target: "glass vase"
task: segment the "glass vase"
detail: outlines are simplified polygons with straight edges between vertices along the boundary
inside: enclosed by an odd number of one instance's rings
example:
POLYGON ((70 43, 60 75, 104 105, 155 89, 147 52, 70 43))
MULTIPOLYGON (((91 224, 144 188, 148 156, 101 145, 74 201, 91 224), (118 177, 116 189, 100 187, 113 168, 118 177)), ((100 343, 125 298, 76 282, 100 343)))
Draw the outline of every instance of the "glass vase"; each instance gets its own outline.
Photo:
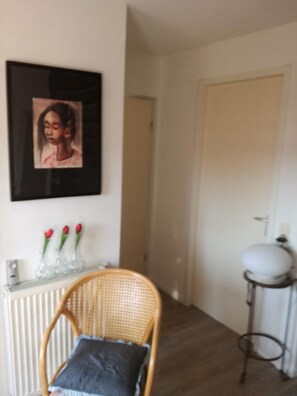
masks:
POLYGON ((85 263, 83 258, 78 248, 75 248, 75 249, 72 255, 71 261, 69 266, 70 270, 71 273, 80 272, 82 271, 85 266, 85 263))
POLYGON ((55 263, 53 272, 53 276, 56 277, 63 276, 67 274, 67 263, 64 256, 63 257, 62 251, 58 251, 58 252, 55 263))
POLYGON ((41 260, 37 269, 35 273, 36 278, 39 279, 49 279, 53 276, 53 272, 51 267, 45 255, 42 255, 41 260))

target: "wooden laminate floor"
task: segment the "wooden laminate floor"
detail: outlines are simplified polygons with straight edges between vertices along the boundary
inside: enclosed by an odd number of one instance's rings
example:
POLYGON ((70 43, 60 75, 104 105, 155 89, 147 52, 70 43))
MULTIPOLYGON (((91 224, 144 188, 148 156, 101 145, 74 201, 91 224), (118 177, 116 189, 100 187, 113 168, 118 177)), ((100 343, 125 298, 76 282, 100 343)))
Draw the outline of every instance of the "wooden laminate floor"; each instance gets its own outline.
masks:
POLYGON ((248 363, 248 371, 245 383, 241 384, 239 379, 243 369, 243 355, 237 346, 238 335, 194 307, 186 307, 162 293, 163 305, 163 314, 158 357, 153 392, 153 396, 264 396, 297 396, 297 379, 290 379, 284 382, 280 377, 279 372, 271 363, 250 359, 248 363))

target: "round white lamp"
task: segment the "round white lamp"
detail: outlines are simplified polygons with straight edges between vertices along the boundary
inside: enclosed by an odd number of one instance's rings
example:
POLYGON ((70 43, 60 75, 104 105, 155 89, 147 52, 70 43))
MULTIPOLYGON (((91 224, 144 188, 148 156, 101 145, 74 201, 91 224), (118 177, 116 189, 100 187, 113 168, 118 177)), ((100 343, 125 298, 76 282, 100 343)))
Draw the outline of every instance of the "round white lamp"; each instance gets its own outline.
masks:
POLYGON ((292 266, 292 258, 288 252, 283 248, 279 246, 271 244, 255 244, 244 249, 241 255, 241 259, 245 267, 249 271, 248 275, 250 279, 264 283, 275 284, 279 283, 285 279, 292 266))

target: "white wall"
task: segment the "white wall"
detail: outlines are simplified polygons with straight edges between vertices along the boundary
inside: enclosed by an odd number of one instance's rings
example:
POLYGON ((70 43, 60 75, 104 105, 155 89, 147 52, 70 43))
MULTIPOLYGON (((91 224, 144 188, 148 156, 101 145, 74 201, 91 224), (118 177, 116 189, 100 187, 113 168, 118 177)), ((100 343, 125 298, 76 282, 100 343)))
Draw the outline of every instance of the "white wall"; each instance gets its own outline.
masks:
MULTIPOLYGON (((297 93, 297 22, 273 29, 244 36, 200 48, 194 51, 168 57, 163 60, 161 102, 162 111, 159 129, 158 146, 158 175, 156 187, 156 202, 152 232, 151 269, 151 276, 161 287, 175 296, 185 300, 189 285, 186 281, 189 274, 189 246, 193 213, 191 206, 194 158, 194 144, 196 131, 197 89, 199 80, 258 71, 288 65, 290 69, 289 93, 284 123, 284 133, 285 137, 279 165, 280 173, 276 206, 276 217, 272 235, 278 236, 280 223, 290 223, 290 245, 297 252, 297 213, 296 209, 297 187, 296 179, 297 163, 297 137, 296 133, 297 125, 296 113, 297 93)), ((289 370, 292 374, 297 375, 296 339, 290 338, 291 357, 289 370)), ((284 322, 284 304, 274 304, 278 307, 273 313, 280 323, 284 322)), ((293 329, 297 325, 296 314, 292 318, 293 329)), ((273 304, 273 296, 267 300, 273 304)), ((296 309, 296 302, 293 308, 293 314, 296 309)))
POLYGON ((152 247, 150 254, 151 269, 150 274, 161 287, 178 298, 184 293, 186 269, 188 258, 188 247, 190 212, 190 196, 192 180, 194 133, 196 121, 196 90, 197 86, 196 75, 196 53, 190 53, 163 59, 160 123, 158 127, 159 132, 157 151, 157 177, 155 187, 155 208, 153 222, 154 226, 151 233, 152 247))
POLYGON ((126 54, 125 93, 126 96, 143 96, 153 98, 157 98, 160 94, 161 82, 162 58, 150 54, 127 50, 126 54))
MULTIPOLYGON (((104 261, 109 261, 118 265, 119 254, 122 157, 122 115, 124 88, 126 7, 123 1, 97 0, 53 0, 48 2, 36 0, 1 0, 0 5, 0 144, 0 182, 1 186, 0 203, 0 284, 6 283, 5 268, 5 259, 16 257, 19 261, 20 276, 21 280, 33 279, 43 241, 43 231, 51 227, 56 230, 52 248, 57 245, 60 229, 66 224, 73 227, 78 222, 82 222, 85 228, 81 243, 81 251, 89 267, 104 261), (10 202, 9 183, 9 170, 5 64, 5 60, 11 60, 62 67, 101 72, 103 79, 102 116, 102 195, 17 202, 10 202)), ((0 396, 8 395, 5 367, 3 363, 0 372, 0 396)), ((3 334, 3 316, 1 303, 0 308, 0 354, 2 363, 5 362, 3 334)))

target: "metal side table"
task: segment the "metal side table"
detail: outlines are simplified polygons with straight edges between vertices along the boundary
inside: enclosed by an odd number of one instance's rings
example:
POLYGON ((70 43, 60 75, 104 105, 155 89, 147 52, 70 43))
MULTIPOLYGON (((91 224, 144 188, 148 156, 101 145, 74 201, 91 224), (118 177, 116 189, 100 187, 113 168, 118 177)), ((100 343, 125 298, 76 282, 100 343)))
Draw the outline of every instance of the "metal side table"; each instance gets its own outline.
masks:
POLYGON ((240 378, 240 382, 244 383, 246 377, 248 360, 250 358, 265 361, 274 361, 280 359, 282 359, 280 371, 280 375, 283 380, 289 379, 287 375, 284 371, 284 366, 287 340, 289 325, 290 312, 292 299, 292 288, 293 280, 289 275, 280 281, 280 283, 273 284, 267 283, 263 283, 253 279, 252 274, 248 271, 244 271, 244 277, 248 283, 248 289, 246 302, 249 307, 249 312, 247 333, 240 336, 238 340, 238 347, 245 354, 244 361, 243 371, 240 378), (254 313, 256 298, 256 286, 264 288, 277 289, 290 287, 290 291, 285 329, 284 340, 283 342, 269 334, 258 332, 253 332, 254 313), (279 346, 280 352, 277 356, 266 358, 259 356, 253 349, 253 337, 263 337, 271 340, 279 346))

